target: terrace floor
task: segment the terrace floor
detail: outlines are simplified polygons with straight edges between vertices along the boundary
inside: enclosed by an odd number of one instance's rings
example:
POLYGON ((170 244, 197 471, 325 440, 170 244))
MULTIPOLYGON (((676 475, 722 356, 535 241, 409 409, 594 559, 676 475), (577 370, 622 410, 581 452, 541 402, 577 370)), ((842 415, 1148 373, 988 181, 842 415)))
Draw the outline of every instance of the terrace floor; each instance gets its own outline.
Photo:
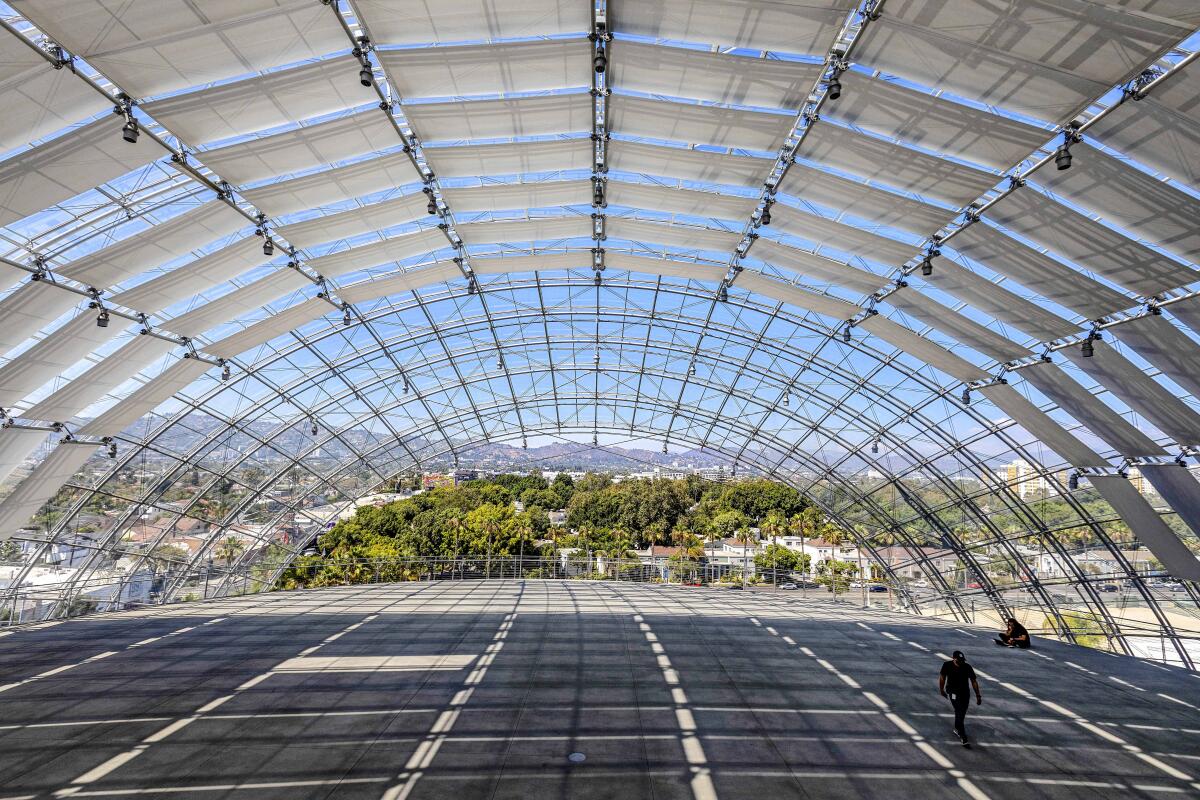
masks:
POLYGON ((0 799, 68 797, 177 798, 444 798, 727 799, 736 798, 1066 798, 1195 796, 1200 790, 1200 674, 1052 642, 1025 652, 992 647, 984 630, 789 595, 633 584, 509 580, 379 585, 272 594, 87 618, 0 634, 0 799), (980 674, 984 700, 967 718, 974 745, 967 750, 951 735, 951 706, 937 695, 937 670, 953 649, 962 649, 980 674))

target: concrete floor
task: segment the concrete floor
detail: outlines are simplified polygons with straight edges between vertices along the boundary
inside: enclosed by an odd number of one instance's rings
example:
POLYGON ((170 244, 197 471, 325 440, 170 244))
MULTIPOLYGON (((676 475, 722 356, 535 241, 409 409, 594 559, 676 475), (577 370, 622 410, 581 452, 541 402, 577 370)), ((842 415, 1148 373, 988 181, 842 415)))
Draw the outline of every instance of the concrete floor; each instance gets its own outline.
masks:
POLYGON ((974 798, 1192 796, 1200 794, 1200 675, 1048 641, 1030 653, 995 648, 984 631, 798 597, 694 588, 583 582, 497 581, 369 586, 275 594, 83 619, 0 636, 0 799, 61 797, 184 798, 618 798, 974 798), (975 745, 965 750, 951 734, 950 707, 935 691, 942 654, 962 648, 981 675, 984 701, 967 720, 975 745))

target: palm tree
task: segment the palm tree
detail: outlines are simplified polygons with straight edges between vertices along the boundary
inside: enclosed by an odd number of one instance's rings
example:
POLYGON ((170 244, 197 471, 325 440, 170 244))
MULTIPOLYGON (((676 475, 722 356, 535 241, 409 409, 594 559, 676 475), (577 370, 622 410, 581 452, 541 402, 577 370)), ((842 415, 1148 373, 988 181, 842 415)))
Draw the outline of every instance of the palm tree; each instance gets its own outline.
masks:
MULTIPOLYGON (((782 515, 776 511, 772 511, 767 516, 759 529, 764 537, 770 536, 772 546, 777 546, 777 538, 779 533, 786 530, 786 522, 782 515)), ((777 574, 778 570, 772 567, 772 581, 773 585, 777 585, 777 574)))
POLYGON ((246 547, 245 543, 237 536, 229 535, 216 547, 216 554, 217 558, 224 561, 228 567, 245 551, 246 547))
POLYGON ((528 514, 523 513, 516 518, 515 525, 515 531, 519 538, 519 550, 518 569, 524 570, 523 556, 525 543, 527 539, 531 539, 533 534, 533 526, 528 514))
POLYGON ((453 578, 453 569, 459 557, 459 537, 463 530, 464 526, 462 520, 457 516, 453 516, 445 522, 445 526, 446 530, 453 535, 453 555, 451 563, 452 565, 451 577, 453 578))
POLYGON ((744 525, 737 530, 734 539, 742 544, 743 548, 742 577, 742 583, 744 588, 747 584, 748 562, 748 544, 756 538, 752 530, 748 525, 744 525))
POLYGON ((495 538, 500 533, 500 524, 498 520, 490 516, 483 523, 483 531, 487 537, 487 551, 486 576, 490 579, 490 568, 495 538))

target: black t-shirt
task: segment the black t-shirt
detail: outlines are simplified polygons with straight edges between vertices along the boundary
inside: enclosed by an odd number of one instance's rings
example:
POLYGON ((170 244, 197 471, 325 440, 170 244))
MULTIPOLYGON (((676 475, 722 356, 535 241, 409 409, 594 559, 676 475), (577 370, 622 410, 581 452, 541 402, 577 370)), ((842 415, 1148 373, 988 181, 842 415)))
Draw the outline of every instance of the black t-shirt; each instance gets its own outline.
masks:
POLYGON ((946 692, 953 696, 968 696, 970 691, 970 681, 975 679, 975 674, 971 665, 965 662, 960 666, 952 660, 944 662, 941 668, 941 675, 946 678, 946 692))
POLYGON ((1013 641, 1019 647, 1029 647, 1030 642, 1028 632, 1019 622, 1014 624, 1010 636, 1011 640, 1017 640, 1021 637, 1025 637, 1024 641, 1013 641))

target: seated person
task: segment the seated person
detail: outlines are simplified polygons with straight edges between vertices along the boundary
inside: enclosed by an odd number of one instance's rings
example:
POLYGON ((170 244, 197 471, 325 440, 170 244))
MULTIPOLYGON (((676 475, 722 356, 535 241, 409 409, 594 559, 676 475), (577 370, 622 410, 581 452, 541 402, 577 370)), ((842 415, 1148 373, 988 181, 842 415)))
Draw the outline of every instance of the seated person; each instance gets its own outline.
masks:
POLYGON ((1008 618, 1006 631, 1000 634, 995 641, 997 645, 1027 649, 1032 645, 1028 631, 1014 618, 1008 618))

